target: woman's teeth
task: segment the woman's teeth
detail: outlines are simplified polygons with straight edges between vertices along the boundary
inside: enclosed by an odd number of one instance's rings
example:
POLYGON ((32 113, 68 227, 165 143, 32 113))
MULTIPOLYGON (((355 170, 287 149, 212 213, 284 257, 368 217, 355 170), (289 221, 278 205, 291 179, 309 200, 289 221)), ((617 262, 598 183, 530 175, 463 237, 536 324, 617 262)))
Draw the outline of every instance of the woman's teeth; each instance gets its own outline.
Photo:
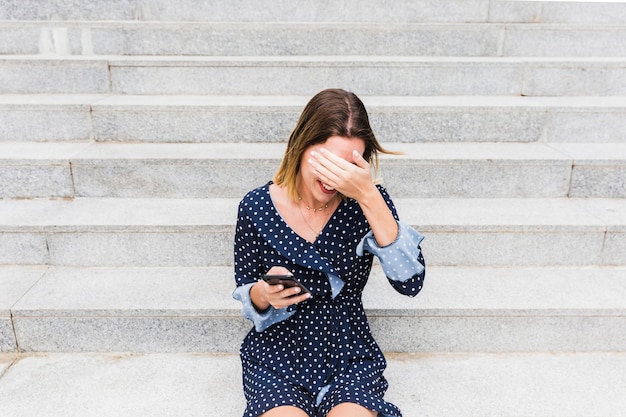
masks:
POLYGON ((333 191, 335 189, 329 185, 322 183, 322 185, 324 188, 325 189, 329 191, 333 191))

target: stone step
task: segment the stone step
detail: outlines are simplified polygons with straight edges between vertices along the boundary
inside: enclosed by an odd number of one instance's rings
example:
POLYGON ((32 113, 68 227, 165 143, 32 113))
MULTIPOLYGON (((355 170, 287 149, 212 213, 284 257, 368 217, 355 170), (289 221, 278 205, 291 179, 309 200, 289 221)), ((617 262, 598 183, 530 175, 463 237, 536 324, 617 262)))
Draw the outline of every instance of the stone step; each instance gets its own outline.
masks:
MULTIPOLYGON (((140 142, 276 142, 285 143, 309 97, 300 96, 188 96, 82 95, 0 95, 0 141, 85 141, 140 142)), ((377 136, 383 142, 599 142, 626 142, 626 96, 600 97, 442 96, 362 96, 377 136)))
POLYGON ((626 57, 606 58, 536 58, 532 57, 500 58, 467 57, 361 56, 217 57, 153 56, 135 57, 113 56, 11 56, 5 55, 0 58, 0 94, 7 94, 96 94, 167 95, 187 94, 200 95, 311 95, 330 86, 340 87, 364 95, 435 96, 439 95, 574 96, 626 96, 626 57))
MULTIPOLYGON (((398 295, 388 284, 379 266, 375 266, 363 298, 373 334, 385 352, 541 352, 626 351, 626 280, 626 267, 509 267, 503 268, 429 267, 423 291, 414 299, 398 295)), ((251 328, 251 322, 241 317, 241 305, 231 297, 234 286, 232 267, 184 268, 85 268, 0 266, 0 282, 7 290, 2 295, 3 351, 31 352, 223 352, 236 353, 244 336, 251 328)))
MULTIPOLYGON (((399 406, 405 416, 458 417, 476 416, 525 417, 611 417, 620 415, 626 404, 621 381, 626 367, 626 358, 621 353, 555 354, 539 353, 535 354, 445 354, 423 355, 387 354, 388 366, 386 373, 390 386, 385 398, 399 406), (530 393, 532 400, 522 399, 521 393, 530 393)), ((9 370, 0 382, 0 398, 13 417, 37 416, 43 409, 49 417, 81 416, 87 408, 103 417, 118 416, 120 410, 128 410, 129 414, 159 416, 241 416, 244 408, 239 359, 236 355, 114 355, 110 354, 86 355, 55 354, 31 356, 4 356, 3 363, 9 370)))
MULTIPOLYGON (((84 417, 86 409, 101 417, 117 417, 121 414, 138 416, 171 417, 242 416, 245 406, 241 384, 241 364, 236 354, 117 354, 102 354, 0 355, 0 400, 6 413, 14 417, 32 417, 44 414, 49 417, 84 417)), ((621 417, 626 406, 623 378, 626 369, 626 355, 622 353, 597 353, 558 354, 552 353, 512 354, 461 353, 451 354, 410 354, 386 353, 388 364, 385 374, 390 384, 385 398, 398 406, 405 416, 454 417, 488 416, 509 417, 621 417)))
MULTIPOLYGON (((260 178, 271 179, 284 155, 285 143, 141 143, 0 142, 0 172, 5 180, 0 183, 0 198, 88 197, 161 198, 237 198, 258 184, 260 178)), ((389 143, 386 147, 404 153, 399 156, 382 155, 379 175, 395 196, 417 198, 476 197, 480 198, 547 197, 585 197, 626 198, 626 143, 456 143, 445 143, 389 143)))
MULTIPOLYGON (((90 199, 78 198, 71 200, 0 200, 0 264, 87 266, 227 266, 233 263, 233 241, 238 199, 90 199)), ((428 265, 440 266, 543 266, 626 265, 626 199, 412 199, 394 198, 401 218, 427 236, 423 246, 428 265)))
POLYGON ((339 22, 343 23, 362 22, 370 23, 375 22, 462 22, 595 23, 612 23, 623 24, 626 20, 626 8, 623 1, 557 1, 457 0, 404 0, 391 2, 382 2, 375 0, 348 0, 340 2, 312 2, 304 0, 279 1, 269 0, 206 1, 188 0, 178 0, 175 6, 168 0, 103 0, 96 2, 69 2, 62 0, 50 0, 43 3, 38 0, 4 0, 0 6, 0 20, 103 20, 122 21, 126 20, 153 21, 214 21, 273 22, 282 21, 305 22, 339 22))
POLYGON ((449 24, 397 23, 352 23, 348 26, 331 23, 249 23, 221 22, 217 23, 163 22, 78 22, 56 21, 0 21, 0 54, 119 55, 266 56, 315 55, 485 56, 626 56, 626 44, 622 41, 626 36, 626 25, 587 25, 454 23, 449 24))

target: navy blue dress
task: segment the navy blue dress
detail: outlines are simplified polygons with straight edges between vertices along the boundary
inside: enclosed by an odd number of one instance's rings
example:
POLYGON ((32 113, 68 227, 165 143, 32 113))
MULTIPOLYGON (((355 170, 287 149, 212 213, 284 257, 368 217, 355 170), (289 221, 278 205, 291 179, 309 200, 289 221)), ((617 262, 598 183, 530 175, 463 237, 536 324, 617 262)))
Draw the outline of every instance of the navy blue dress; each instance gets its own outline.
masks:
MULTIPOLYGON (((371 334, 361 299, 371 269, 374 254, 378 256, 391 285, 400 293, 414 297, 421 289, 425 273, 424 262, 419 244, 424 237, 400 221, 399 236, 395 242, 383 248, 377 247, 368 223, 358 203, 350 199, 342 201, 315 242, 311 243, 302 238, 289 227, 275 208, 268 191, 271 182, 248 193, 240 203, 235 238, 235 278, 237 287, 232 296, 243 303, 243 315, 253 321, 255 326, 244 339, 240 351, 243 373, 243 384, 247 405, 244 417, 256 417, 276 406, 287 405, 299 407, 313 417, 323 417, 335 406, 344 402, 352 402, 378 412, 379 416, 400 417, 401 413, 397 407, 383 399, 388 384, 382 373, 387 365, 383 354, 371 334), (271 266, 285 266, 312 292, 312 297, 304 302, 281 309, 270 308, 259 313, 251 303, 249 290, 271 266)), ((395 207, 384 189, 379 186, 379 190, 397 220, 395 207)))

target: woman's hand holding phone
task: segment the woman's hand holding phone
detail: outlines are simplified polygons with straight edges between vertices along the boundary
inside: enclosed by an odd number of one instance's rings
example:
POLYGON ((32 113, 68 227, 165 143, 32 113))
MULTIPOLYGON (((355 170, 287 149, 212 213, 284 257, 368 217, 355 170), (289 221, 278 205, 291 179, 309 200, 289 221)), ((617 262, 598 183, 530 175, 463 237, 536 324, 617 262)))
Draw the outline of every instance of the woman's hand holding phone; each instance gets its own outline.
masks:
MULTIPOLYGON (((258 311, 265 311, 270 305, 277 309, 281 309, 291 305, 299 303, 310 298, 311 294, 307 289, 298 285, 288 286, 280 282, 273 285, 261 278, 258 283, 254 285, 250 293, 253 302, 258 311)), ((278 275, 286 278, 293 275, 286 268, 277 266, 271 268, 266 275, 274 276, 278 275)), ((269 278, 270 283, 276 280, 269 278)))

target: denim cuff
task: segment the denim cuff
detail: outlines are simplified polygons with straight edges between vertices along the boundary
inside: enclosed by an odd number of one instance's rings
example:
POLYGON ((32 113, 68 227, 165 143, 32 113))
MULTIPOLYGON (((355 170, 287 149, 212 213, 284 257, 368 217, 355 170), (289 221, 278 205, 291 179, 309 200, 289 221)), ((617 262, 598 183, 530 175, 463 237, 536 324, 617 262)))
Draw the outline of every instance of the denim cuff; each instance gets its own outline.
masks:
POLYGON ((424 237, 418 232, 410 226, 398 220, 398 235, 395 241, 388 245, 382 247, 378 245, 372 231, 365 236, 357 246, 357 255, 362 256, 365 251, 369 252, 378 257, 385 275, 391 280, 404 282, 421 273, 424 271, 424 267, 418 260, 421 250, 419 246, 424 237))
POLYGON ((232 295, 234 299, 239 300, 242 304, 242 313, 244 317, 252 321, 257 332, 261 332, 276 323, 287 319, 295 313, 295 308, 289 307, 280 309, 276 309, 271 305, 267 310, 260 312, 254 307, 250 295, 250 290, 256 283, 250 283, 237 287, 234 291, 232 295))

